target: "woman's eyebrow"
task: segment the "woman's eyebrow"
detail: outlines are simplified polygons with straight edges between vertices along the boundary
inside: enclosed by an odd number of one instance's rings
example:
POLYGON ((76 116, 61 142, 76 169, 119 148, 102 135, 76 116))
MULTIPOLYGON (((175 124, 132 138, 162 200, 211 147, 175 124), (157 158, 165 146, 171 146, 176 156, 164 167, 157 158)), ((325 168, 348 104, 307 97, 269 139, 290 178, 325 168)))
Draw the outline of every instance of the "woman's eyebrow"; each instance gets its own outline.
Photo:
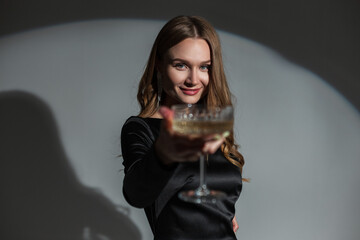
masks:
MULTIPOLYGON (((173 62, 178 61, 183 62, 187 64, 191 63, 190 62, 184 59, 178 58, 172 58, 174 59, 170 58, 170 62, 173 62)), ((211 60, 210 59, 208 60, 202 61, 201 64, 211 64, 211 60)))

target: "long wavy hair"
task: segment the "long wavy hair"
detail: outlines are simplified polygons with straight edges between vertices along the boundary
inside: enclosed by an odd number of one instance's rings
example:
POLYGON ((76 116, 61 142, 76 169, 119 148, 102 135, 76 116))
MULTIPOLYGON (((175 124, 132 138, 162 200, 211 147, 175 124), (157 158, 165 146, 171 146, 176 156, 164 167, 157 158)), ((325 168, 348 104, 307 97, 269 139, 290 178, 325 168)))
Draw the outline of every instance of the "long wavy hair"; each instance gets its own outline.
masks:
MULTIPOLYGON (((209 45, 212 63, 209 72, 210 79, 207 88, 207 92, 202 101, 203 104, 210 107, 220 107, 228 105, 232 105, 232 95, 229 89, 224 71, 222 57, 220 41, 218 36, 211 24, 201 17, 195 16, 179 16, 172 19, 164 25, 157 36, 153 45, 151 51, 144 73, 139 84, 137 98, 141 109, 139 115, 141 117, 150 117, 158 110, 159 104, 159 99, 163 96, 159 96, 160 92, 157 76, 158 72, 157 66, 165 57, 169 49, 187 38, 197 38, 205 40, 209 45)), ((221 149, 225 157, 233 164, 239 167, 241 172, 244 164, 244 159, 237 149, 238 147, 234 140, 233 132, 231 132, 222 145, 221 149)))

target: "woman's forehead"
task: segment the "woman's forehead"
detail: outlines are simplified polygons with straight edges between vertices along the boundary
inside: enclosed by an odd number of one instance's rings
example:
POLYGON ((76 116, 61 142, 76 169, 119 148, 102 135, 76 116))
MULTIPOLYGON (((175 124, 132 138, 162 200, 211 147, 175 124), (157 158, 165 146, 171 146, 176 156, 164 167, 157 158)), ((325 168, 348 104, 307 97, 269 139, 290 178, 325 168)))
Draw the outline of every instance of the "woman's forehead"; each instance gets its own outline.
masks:
POLYGON ((203 62, 210 61, 211 59, 210 48, 208 44, 204 39, 196 38, 187 38, 174 46, 168 50, 167 55, 167 56, 170 60, 175 59, 181 59, 191 61, 198 61, 203 62))

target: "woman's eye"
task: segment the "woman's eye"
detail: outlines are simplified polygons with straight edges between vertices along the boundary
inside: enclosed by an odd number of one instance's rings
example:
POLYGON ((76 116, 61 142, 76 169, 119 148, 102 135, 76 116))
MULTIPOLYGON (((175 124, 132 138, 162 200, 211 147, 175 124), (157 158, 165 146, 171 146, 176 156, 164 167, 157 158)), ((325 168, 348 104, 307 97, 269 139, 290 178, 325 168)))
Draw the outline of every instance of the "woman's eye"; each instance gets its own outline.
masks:
POLYGON ((186 68, 186 65, 181 63, 177 63, 176 65, 175 63, 175 67, 178 69, 182 70, 186 68))
POLYGON ((208 71, 210 69, 210 65, 204 65, 199 68, 203 71, 208 71))

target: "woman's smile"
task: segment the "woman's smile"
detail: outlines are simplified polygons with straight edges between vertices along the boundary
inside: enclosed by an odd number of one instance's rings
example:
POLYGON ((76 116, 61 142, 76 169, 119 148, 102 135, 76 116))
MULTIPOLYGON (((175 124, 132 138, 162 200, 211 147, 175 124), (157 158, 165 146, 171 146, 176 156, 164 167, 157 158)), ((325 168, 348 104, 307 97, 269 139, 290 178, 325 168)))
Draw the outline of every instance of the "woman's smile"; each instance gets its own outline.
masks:
POLYGON ((197 94, 201 89, 202 88, 197 88, 193 89, 189 88, 184 88, 180 87, 180 90, 186 95, 193 96, 197 94))

